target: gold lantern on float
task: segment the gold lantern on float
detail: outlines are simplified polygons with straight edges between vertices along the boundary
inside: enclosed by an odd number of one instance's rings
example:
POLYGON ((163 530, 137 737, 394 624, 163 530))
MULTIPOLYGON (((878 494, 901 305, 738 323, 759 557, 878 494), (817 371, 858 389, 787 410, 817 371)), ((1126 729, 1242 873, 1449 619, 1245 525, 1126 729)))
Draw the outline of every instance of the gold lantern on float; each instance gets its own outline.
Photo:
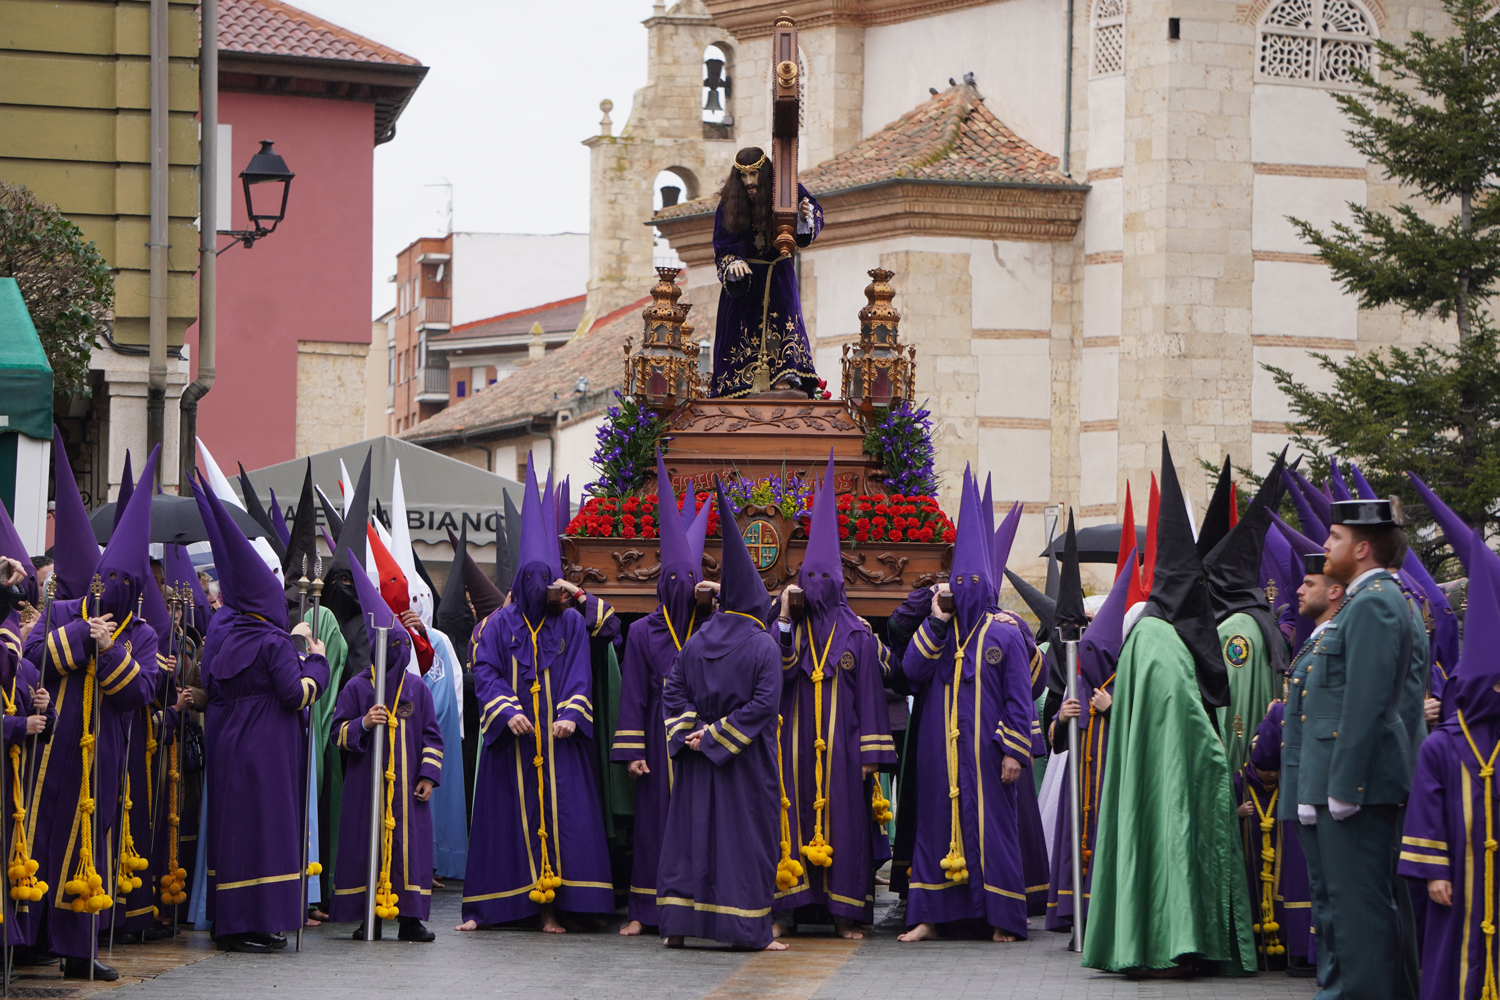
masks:
POLYGON ((652 302, 643 311, 644 330, 641 345, 632 353, 630 341, 626 341, 625 392, 635 398, 641 406, 660 411, 669 411, 686 402, 701 395, 698 371, 698 346, 687 339, 694 328, 685 321, 692 304, 679 304, 681 290, 675 282, 682 269, 670 267, 657 267, 658 280, 651 290, 652 302))
POLYGON ((844 344, 842 361, 843 379, 842 396, 863 415, 871 415, 876 408, 888 407, 913 398, 916 347, 903 347, 899 341, 899 312, 891 305, 895 292, 889 282, 895 272, 877 268, 867 272, 873 281, 865 290, 867 305, 859 312, 860 338, 857 346, 844 344))

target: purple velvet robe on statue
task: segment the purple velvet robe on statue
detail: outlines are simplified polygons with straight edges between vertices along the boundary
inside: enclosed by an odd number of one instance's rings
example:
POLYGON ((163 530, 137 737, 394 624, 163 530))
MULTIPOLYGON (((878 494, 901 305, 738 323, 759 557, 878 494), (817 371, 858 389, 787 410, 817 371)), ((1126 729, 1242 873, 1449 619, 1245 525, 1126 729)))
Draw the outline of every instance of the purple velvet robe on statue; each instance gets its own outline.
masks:
POLYGON ((598 790, 591 762, 594 721, 588 632, 581 614, 570 608, 557 615, 544 615, 538 634, 541 669, 534 667, 531 636, 518 603, 496 610, 480 627, 473 663, 483 745, 476 773, 470 846, 464 886, 463 917, 484 926, 535 916, 542 906, 528 898, 543 867, 537 830, 544 820, 551 870, 563 882, 555 891, 555 907, 572 912, 613 913, 615 902, 598 790), (539 813, 536 734, 515 735, 507 724, 516 715, 524 715, 540 734, 545 776, 541 794, 547 804, 544 818, 539 813), (567 739, 552 736, 552 724, 558 721, 573 721, 577 731, 567 739), (540 719, 533 707, 532 682, 539 681, 540 719))
POLYGON ((283 932, 301 924, 302 815, 306 798, 306 711, 329 682, 329 666, 322 654, 299 656, 288 631, 225 605, 213 616, 205 639, 204 662, 208 701, 204 724, 208 793, 208 914, 218 935, 283 932))
POLYGON ((757 622, 742 614, 719 614, 684 646, 667 678, 664 696, 674 780, 657 881, 659 924, 661 936, 691 936, 762 949, 772 940, 771 911, 779 852, 779 791, 776 764, 777 705, 782 685, 779 646, 757 622), (707 726, 698 751, 686 748, 685 737, 707 726))
MULTIPOLYGON (((82 780, 83 695, 93 644, 80 600, 54 602, 51 611, 52 632, 46 635, 40 625, 27 637, 26 656, 34 665, 38 665, 58 716, 53 738, 41 751, 34 803, 43 804, 27 817, 34 860, 39 861, 38 878, 49 883, 45 901, 32 906, 41 911, 45 937, 36 936, 36 943, 61 956, 84 958, 91 956, 92 915, 74 913, 63 886, 72 878, 79 859, 73 833, 82 780)), ((100 788, 90 788, 97 803, 117 803, 124 764, 124 718, 149 702, 157 680, 157 635, 147 623, 132 617, 110 648, 97 657, 96 671, 103 693, 96 744, 99 760, 100 788)), ((115 807, 95 811, 95 868, 108 884, 113 882, 115 807)), ((100 925, 107 925, 109 912, 100 913, 100 925)))
MULTIPOLYGON (((385 727, 379 727, 378 737, 387 741, 387 754, 394 752, 396 785, 391 801, 396 825, 392 835, 390 878, 401 916, 428 920, 431 900, 434 844, 432 802, 417 802, 413 795, 417 782, 425 778, 437 787, 441 777, 444 747, 430 690, 406 669, 408 656, 394 657, 387 669, 385 703, 399 723, 393 750, 385 727)), ((363 729, 362 720, 375 701, 370 670, 349 679, 340 692, 330 732, 337 746, 350 754, 343 785, 342 816, 334 894, 329 912, 332 922, 363 921, 366 909, 371 779, 374 734, 363 729)))
POLYGON ((917 828, 907 913, 907 924, 950 922, 975 919, 1020 938, 1027 937, 1027 900, 1018 832, 1017 789, 1001 780, 1002 760, 1008 755, 1023 765, 1022 780, 1031 780, 1025 770, 1032 751, 1030 732, 1034 711, 1029 660, 1021 630, 1007 620, 987 616, 969 636, 958 637, 958 620, 944 624, 931 617, 920 626, 904 656, 903 669, 911 687, 931 695, 917 700, 923 714, 916 754, 922 778, 919 790, 917 828), (959 796, 962 848, 969 873, 968 883, 949 882, 939 863, 948 853, 951 829, 945 710, 957 695, 959 796), (954 664, 959 639, 967 639, 956 687, 954 664))
MULTIPOLYGON (((803 379, 817 379, 802 313, 794 257, 781 258, 772 242, 774 234, 762 234, 753 229, 734 234, 724 230, 722 208, 716 211, 713 241, 718 278, 723 284, 718 305, 710 396, 733 399, 751 394, 761 352, 762 330, 767 334, 765 353, 771 387, 784 379, 797 389, 803 379), (731 280, 728 265, 740 260, 750 263, 750 276, 731 280)), ((807 247, 823 226, 823 211, 799 184, 799 195, 812 201, 812 233, 797 233, 797 246, 807 247)))
POLYGON ((897 763, 882 679, 889 669, 889 651, 844 603, 830 617, 835 624, 831 645, 827 630, 809 635, 810 615, 781 644, 784 685, 780 699, 782 759, 785 785, 792 804, 789 817, 794 854, 813 839, 815 827, 815 740, 821 736, 827 748, 823 757, 825 806, 822 833, 832 850, 832 866, 822 867, 803 860, 804 874, 793 887, 776 893, 776 911, 782 912, 806 905, 824 905, 835 918, 868 924, 873 920, 872 781, 861 774, 864 764, 891 771, 897 763), (821 721, 814 714, 814 647, 824 666, 821 721))

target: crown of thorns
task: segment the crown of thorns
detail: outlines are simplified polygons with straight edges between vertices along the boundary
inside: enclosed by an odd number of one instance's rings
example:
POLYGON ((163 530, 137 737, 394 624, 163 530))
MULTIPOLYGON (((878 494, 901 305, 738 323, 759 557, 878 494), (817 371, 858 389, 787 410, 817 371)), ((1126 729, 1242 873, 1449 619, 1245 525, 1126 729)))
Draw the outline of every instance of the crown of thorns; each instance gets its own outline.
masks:
POLYGON ((732 165, 743 174, 747 174, 759 171, 767 163, 767 155, 763 152, 762 155, 756 162, 749 164, 742 164, 736 161, 732 165))

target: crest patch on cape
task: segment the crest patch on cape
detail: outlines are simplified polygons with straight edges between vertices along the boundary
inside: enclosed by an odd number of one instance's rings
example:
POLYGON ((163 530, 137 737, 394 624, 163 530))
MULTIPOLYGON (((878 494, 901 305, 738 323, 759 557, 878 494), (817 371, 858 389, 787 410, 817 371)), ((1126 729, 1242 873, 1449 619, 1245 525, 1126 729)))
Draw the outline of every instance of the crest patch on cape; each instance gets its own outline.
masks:
POLYGON ((404 701, 398 705, 395 711, 396 717, 404 719, 410 717, 415 710, 413 701, 404 701))
POLYGON ((855 660, 852 651, 846 650, 839 659, 839 666, 846 670, 853 670, 855 664, 855 660))
POLYGON ((984 657, 987 664, 996 665, 1001 662, 1003 655, 1002 651, 997 647, 991 647, 985 650, 984 657))
POLYGON ((1251 659, 1251 646, 1249 641, 1244 635, 1236 634, 1229 637, 1225 642, 1223 648, 1223 655, 1226 663, 1236 668, 1244 666, 1251 659))

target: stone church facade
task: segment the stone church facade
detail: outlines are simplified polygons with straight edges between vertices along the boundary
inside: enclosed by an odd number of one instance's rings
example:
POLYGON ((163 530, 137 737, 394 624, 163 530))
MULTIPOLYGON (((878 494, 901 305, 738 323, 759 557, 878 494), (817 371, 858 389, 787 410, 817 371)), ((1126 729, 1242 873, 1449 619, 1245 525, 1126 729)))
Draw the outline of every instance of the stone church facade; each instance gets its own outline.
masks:
POLYGON ((803 305, 820 375, 837 388, 842 346, 855 341, 869 268, 893 269, 903 340, 919 347, 917 399, 929 399, 938 424, 939 468, 951 493, 966 462, 995 474, 996 504, 1027 503, 1018 558, 1041 550, 1044 506, 1073 506, 1083 525, 1117 520, 1128 480, 1141 507, 1165 429, 1191 496, 1200 508, 1208 492, 1197 459, 1268 467, 1290 413, 1262 364, 1288 368, 1314 385, 1325 384, 1310 350, 1338 356, 1396 343, 1457 340, 1452 326, 1387 311, 1359 311, 1285 218, 1293 215, 1323 228, 1349 218, 1347 203, 1387 208, 1403 193, 1350 147, 1333 93, 1350 88, 1350 67, 1369 64, 1376 38, 1400 42, 1413 27, 1441 34, 1444 18, 1437 3, 1390 0, 835 0, 685 0, 648 18, 649 75, 618 135, 607 117, 588 145, 592 156, 589 310, 598 316, 640 297, 666 239, 688 267, 686 292, 700 336, 711 336, 718 292, 710 241, 715 195, 740 147, 766 144, 769 24, 783 9, 797 19, 806 83, 800 162, 802 179, 825 209, 826 229, 798 259, 803 305), (705 54, 713 46, 730 81, 721 121, 704 123, 705 54), (685 202, 660 209, 657 188, 680 187, 685 202))

